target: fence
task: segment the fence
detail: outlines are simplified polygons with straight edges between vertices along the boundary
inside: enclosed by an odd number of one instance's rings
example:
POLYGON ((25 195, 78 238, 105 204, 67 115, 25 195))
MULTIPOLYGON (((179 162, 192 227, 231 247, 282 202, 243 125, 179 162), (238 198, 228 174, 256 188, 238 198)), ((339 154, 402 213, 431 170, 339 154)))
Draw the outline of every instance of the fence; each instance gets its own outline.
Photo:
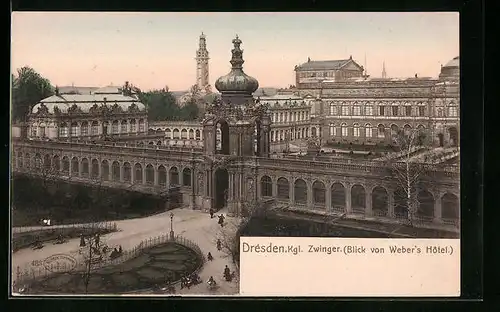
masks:
MULTIPOLYGON (((144 250, 169 242, 174 242, 190 249, 194 251, 201 260, 201 264, 196 271, 199 271, 205 262, 205 257, 199 246, 193 242, 179 235, 173 238, 173 239, 167 235, 162 235, 144 240, 130 250, 125 251, 118 257, 113 259, 107 258, 98 258, 91 260, 91 270, 94 271, 101 268, 112 265, 117 265, 136 257, 144 250)), ((31 283, 38 280, 42 280, 54 274, 69 272, 76 272, 85 273, 88 268, 88 261, 84 258, 76 260, 76 265, 68 263, 54 263, 48 266, 44 265, 34 266, 30 264, 22 268, 17 266, 14 273, 15 277, 13 281, 13 289, 19 289, 19 286, 31 283)))
POLYGON ((43 242, 58 239, 59 237, 66 238, 73 238, 77 237, 81 234, 87 235, 93 233, 113 232, 117 230, 117 226, 116 223, 110 222, 99 222, 101 223, 87 224, 78 224, 55 226, 16 228, 12 229, 13 236, 12 239, 12 249, 14 252, 22 248, 25 248, 31 245, 37 241, 43 242))

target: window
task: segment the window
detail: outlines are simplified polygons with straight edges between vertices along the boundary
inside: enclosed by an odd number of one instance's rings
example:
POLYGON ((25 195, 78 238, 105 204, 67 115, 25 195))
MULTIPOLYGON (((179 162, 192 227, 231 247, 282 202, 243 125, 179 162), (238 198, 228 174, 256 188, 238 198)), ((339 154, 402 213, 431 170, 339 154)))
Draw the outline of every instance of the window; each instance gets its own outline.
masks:
POLYGON ((94 121, 91 126, 91 135, 98 135, 98 123, 95 121, 94 121))
POLYGON ((353 126, 353 133, 354 137, 359 137, 360 135, 359 128, 359 124, 355 123, 353 126))
POLYGON ((425 115, 425 106, 419 106, 418 109, 418 114, 420 117, 424 117, 425 115))
POLYGON ((283 122, 283 113, 280 113, 279 116, 279 122, 283 122))
POLYGON ((116 133, 114 134, 118 133, 119 126, 118 121, 114 121, 112 124, 112 133, 116 133))
POLYGON ((392 115, 394 116, 398 116, 398 108, 397 106, 393 106, 392 109, 392 115))
POLYGON ((437 117, 443 117, 443 109, 441 108, 437 108, 437 117))
POLYGON ((125 120, 121 122, 121 133, 125 133, 129 132, 127 130, 127 121, 125 120))
POLYGON ((334 136, 335 134, 335 128, 333 123, 329 125, 331 126, 329 128, 330 134, 330 136, 334 136))
POLYGON ((67 124, 64 123, 60 125, 59 130, 59 137, 68 137, 68 129, 67 124))
POLYGON ((377 133, 379 138, 384 138, 385 136, 385 127, 383 125, 379 125, 377 128, 377 133))
POLYGON ((369 106, 366 106, 365 109, 365 115, 370 116, 374 115, 373 114, 373 108, 370 104, 369 106))
POLYGON ((78 135, 78 127, 77 123, 72 123, 71 126, 71 136, 75 137, 76 136, 78 135))
POLYGON ((343 123, 341 126, 341 130, 342 136, 348 136, 348 131, 347 124, 343 123))
POLYGON ((449 111, 448 113, 449 117, 456 117, 458 116, 458 112, 457 107, 449 107, 449 111))
POLYGON ((337 114, 337 110, 335 105, 334 104, 330 104, 330 115, 335 115, 337 114))
POLYGON ((82 123, 81 128, 81 135, 84 136, 88 135, 88 124, 89 123, 86 122, 82 123))
POLYGON ((144 132, 144 126, 145 128, 144 121, 145 120, 140 119, 139 122, 139 132, 144 132))
POLYGON ((372 128, 370 124, 366 124, 365 127, 365 137, 370 138, 372 137, 372 128))
POLYGON ((349 115, 349 107, 347 106, 342 106, 342 115, 347 116, 345 115, 349 115))
POLYGON ((384 116, 385 114, 385 106, 379 106, 379 114, 380 116, 384 116))
POLYGON ((411 116, 412 108, 411 106, 406 106, 405 109, 405 115, 407 116, 411 116))
POLYGON ((45 137, 45 127, 40 127, 39 129, 40 137, 45 137))
POLYGON ((288 114, 287 111, 284 115, 284 122, 286 123, 288 118, 288 114))
POLYGON ((353 109, 353 115, 355 116, 359 116, 361 115, 360 110, 361 112, 360 108, 361 110, 360 106, 354 106, 353 109))
POLYGON ((37 128, 34 126, 32 126, 31 129, 31 135, 32 137, 36 137, 37 135, 37 128))

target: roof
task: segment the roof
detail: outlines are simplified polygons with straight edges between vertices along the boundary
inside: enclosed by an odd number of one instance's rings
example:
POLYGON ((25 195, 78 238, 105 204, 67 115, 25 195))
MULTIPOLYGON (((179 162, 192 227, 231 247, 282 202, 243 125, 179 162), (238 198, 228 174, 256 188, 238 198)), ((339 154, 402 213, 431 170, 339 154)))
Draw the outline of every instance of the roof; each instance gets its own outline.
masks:
POLYGON ((352 59, 345 59, 343 60, 335 60, 313 61, 309 61, 298 66, 297 67, 296 69, 305 70, 327 69, 339 69, 350 61, 352 61, 352 59))
POLYGON ((100 88, 96 87, 89 87, 69 86, 60 86, 58 87, 60 95, 61 94, 74 93, 85 94, 89 94, 94 91, 100 88))
POLYGON ((284 95, 276 94, 272 96, 262 96, 258 97, 261 102, 269 104, 270 109, 271 108, 288 107, 294 107, 305 106, 306 104, 303 99, 302 97, 295 95, 284 95))
POLYGON ((103 105, 106 99, 107 105, 112 107, 115 103, 119 106, 126 111, 131 104, 136 104, 140 111, 145 111, 145 105, 140 102, 136 98, 119 94, 63 94, 61 95, 54 95, 42 100, 37 104, 33 106, 32 113, 36 113, 40 107, 42 102, 47 107, 49 113, 54 113, 54 107, 57 107, 61 112, 65 113, 69 108, 75 104, 84 112, 89 112, 90 109, 94 104, 103 105))
POLYGON ((444 65, 444 67, 458 67, 460 66, 459 57, 460 56, 458 56, 454 58, 444 65))
POLYGON ((110 86, 112 85, 101 88, 98 89, 92 92, 95 94, 121 94, 121 87, 115 86, 110 86))

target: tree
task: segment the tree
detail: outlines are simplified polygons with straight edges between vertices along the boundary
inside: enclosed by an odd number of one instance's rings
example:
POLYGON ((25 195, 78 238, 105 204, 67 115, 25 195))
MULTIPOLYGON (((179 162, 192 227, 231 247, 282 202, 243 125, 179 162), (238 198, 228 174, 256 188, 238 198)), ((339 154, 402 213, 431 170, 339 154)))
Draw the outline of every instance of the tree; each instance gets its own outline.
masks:
POLYGON ((199 116, 199 107, 196 101, 197 100, 192 99, 186 103, 180 110, 181 112, 181 116, 182 120, 194 120, 198 118, 199 116))
POLYGON ((90 235, 86 236, 82 236, 81 239, 85 242, 85 246, 81 246, 80 252, 83 257, 84 261, 85 267, 84 271, 82 275, 86 294, 88 293, 88 289, 91 277, 96 267, 105 261, 104 257, 106 254, 104 251, 104 245, 101 241, 100 235, 98 233, 98 228, 96 223, 92 223, 90 235))
POLYGON ((418 157, 414 157, 413 153, 419 148, 429 146, 430 144, 428 133, 423 128, 414 127, 398 131, 392 137, 394 146, 398 152, 398 157, 387 160, 391 169, 392 174, 395 178, 399 190, 403 191, 400 193, 396 193, 396 200, 404 204, 406 212, 406 218, 410 226, 413 226, 415 216, 419 206, 418 194, 421 182, 421 178, 428 170, 428 166, 423 158, 418 157))
POLYGON ((178 106, 175 98, 172 93, 164 89, 161 90, 155 90, 147 92, 139 92, 138 97, 141 102, 148 107, 148 118, 155 121, 164 120, 174 120, 178 119, 181 115, 180 107, 178 106))
POLYGON ((17 77, 12 75, 13 80, 12 87, 12 120, 25 120, 29 112, 30 108, 41 100, 54 94, 54 89, 49 80, 43 77, 32 68, 27 66, 17 69, 17 77))

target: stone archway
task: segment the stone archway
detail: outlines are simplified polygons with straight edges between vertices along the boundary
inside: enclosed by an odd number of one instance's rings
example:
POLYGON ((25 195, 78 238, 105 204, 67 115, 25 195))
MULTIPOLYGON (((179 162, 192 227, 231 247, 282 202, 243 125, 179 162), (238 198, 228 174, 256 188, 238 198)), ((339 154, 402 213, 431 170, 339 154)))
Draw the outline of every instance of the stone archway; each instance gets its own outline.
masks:
POLYGON ((214 209, 217 211, 221 209, 227 205, 228 194, 229 184, 229 175, 227 169, 223 168, 218 168, 215 173, 214 196, 214 209))

